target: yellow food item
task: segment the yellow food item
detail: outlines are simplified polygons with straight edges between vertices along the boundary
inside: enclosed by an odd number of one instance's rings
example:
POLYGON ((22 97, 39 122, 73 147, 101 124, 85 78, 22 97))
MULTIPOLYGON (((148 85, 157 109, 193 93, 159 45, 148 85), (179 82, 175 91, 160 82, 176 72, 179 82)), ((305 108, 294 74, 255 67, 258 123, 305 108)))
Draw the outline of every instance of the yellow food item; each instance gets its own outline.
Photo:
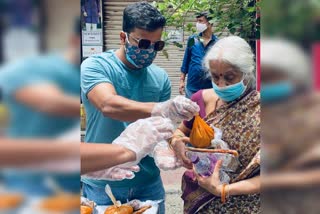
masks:
POLYGON ((40 204, 40 209, 44 211, 64 212, 79 210, 80 202, 80 195, 70 194, 60 194, 44 199, 40 204))
POLYGON ((133 207, 132 207, 128 205, 122 205, 119 207, 117 207, 113 205, 113 206, 108 207, 105 211, 104 214, 133 214, 133 207))
POLYGON ((193 126, 190 135, 190 141, 193 146, 197 148, 205 148, 210 146, 211 145, 211 141, 214 137, 214 131, 201 117, 197 115, 194 120, 193 126))
POLYGON ((91 207, 87 206, 81 205, 80 209, 80 213, 83 214, 92 214, 93 209, 91 207))
POLYGON ((0 194, 0 210, 12 209, 16 208, 20 206, 24 199, 22 195, 18 194, 0 194))

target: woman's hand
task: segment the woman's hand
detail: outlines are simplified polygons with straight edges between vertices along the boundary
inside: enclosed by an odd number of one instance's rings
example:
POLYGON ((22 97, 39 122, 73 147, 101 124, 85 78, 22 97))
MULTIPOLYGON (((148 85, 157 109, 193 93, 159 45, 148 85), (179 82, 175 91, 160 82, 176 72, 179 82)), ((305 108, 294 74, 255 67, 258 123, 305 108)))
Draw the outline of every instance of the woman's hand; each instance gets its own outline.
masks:
POLYGON ((182 137, 178 138, 173 138, 171 145, 173 149, 179 160, 181 160, 184 167, 188 169, 192 169, 192 162, 187 158, 186 153, 186 148, 185 144, 188 143, 190 143, 190 138, 188 137, 182 137))
POLYGON ((221 196, 222 188, 223 185, 220 180, 219 175, 221 173, 219 173, 222 163, 222 161, 220 160, 216 163, 214 171, 212 175, 208 177, 203 177, 197 174, 195 170, 194 171, 195 174, 198 181, 198 183, 201 187, 205 189, 211 193, 217 196, 221 196))

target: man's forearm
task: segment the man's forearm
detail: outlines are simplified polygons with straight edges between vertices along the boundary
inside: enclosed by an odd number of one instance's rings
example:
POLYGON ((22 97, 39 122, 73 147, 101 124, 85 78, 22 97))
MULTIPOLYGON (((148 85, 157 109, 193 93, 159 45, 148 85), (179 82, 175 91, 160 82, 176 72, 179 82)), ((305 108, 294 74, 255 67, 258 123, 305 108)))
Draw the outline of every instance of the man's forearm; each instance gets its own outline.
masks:
POLYGON ((126 162, 135 161, 135 153, 125 148, 118 145, 107 144, 103 144, 81 143, 80 149, 81 151, 81 174, 84 174, 90 172, 106 169, 126 162))
POLYGON ((152 110, 155 104, 156 103, 146 103, 133 101, 117 95, 114 95, 104 102, 100 108, 100 110, 103 114, 103 115, 111 118, 116 120, 127 121, 132 122, 130 121, 135 121, 139 119, 150 117, 151 115, 152 110))
POLYGON ((180 77, 180 81, 184 81, 183 82, 185 81, 186 73, 182 72, 181 71, 180 77))

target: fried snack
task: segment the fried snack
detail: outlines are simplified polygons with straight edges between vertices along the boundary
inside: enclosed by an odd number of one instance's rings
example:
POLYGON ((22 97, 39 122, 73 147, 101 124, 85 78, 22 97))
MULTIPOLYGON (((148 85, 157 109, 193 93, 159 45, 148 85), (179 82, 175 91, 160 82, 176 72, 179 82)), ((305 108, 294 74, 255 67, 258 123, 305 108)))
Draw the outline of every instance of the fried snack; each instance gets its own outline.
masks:
POLYGON ((24 199, 24 197, 22 195, 18 194, 0 194, 0 210, 13 209, 19 207, 22 203, 24 199))
POLYGON ((79 210, 80 202, 80 195, 70 194, 64 193, 66 194, 59 194, 45 199, 40 203, 39 208, 44 211, 62 212, 66 212, 70 211, 79 210))
POLYGON ((93 210, 91 207, 83 205, 81 205, 80 208, 80 214, 92 214, 93 210))
POLYGON ((122 205, 119 207, 118 207, 114 205, 109 207, 105 210, 104 214, 133 214, 133 208, 131 206, 127 205, 122 205))
POLYGON ((190 141, 193 146, 197 148, 205 148, 210 146, 211 145, 211 141, 214 137, 214 130, 198 115, 196 115, 194 121, 193 126, 190 135, 190 141))
POLYGON ((141 208, 133 213, 134 214, 141 214, 145 212, 146 210, 151 208, 153 206, 150 205, 145 206, 141 207, 141 208))

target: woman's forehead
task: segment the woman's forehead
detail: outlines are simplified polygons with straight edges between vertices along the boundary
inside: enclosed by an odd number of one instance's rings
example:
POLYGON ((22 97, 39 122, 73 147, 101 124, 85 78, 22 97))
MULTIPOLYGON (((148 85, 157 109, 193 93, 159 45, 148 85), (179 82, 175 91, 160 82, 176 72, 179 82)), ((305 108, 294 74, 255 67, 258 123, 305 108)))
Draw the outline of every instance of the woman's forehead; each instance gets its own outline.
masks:
POLYGON ((242 73, 236 67, 229 63, 221 60, 210 60, 210 62, 209 63, 211 72, 215 73, 227 72, 238 73, 242 73))

